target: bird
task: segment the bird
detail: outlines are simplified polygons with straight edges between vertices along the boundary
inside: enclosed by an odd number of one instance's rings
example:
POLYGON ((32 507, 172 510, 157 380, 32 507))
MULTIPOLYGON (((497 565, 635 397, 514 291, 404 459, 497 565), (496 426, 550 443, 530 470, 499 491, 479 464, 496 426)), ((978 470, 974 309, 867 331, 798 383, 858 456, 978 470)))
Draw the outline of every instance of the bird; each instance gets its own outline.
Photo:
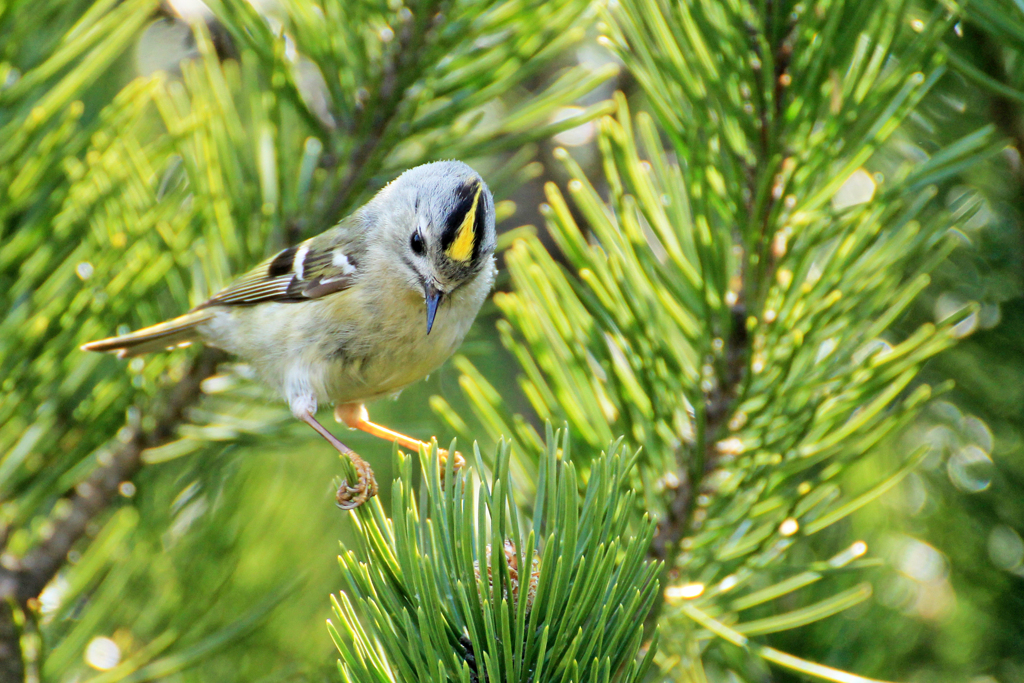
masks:
MULTIPOLYGON (((336 421, 416 451, 425 443, 369 421, 365 403, 393 395, 440 367, 459 347, 492 288, 497 270, 495 260, 496 237, 494 199, 482 176, 465 163, 453 160, 428 163, 409 169, 381 189, 372 199, 328 230, 275 254, 184 315, 123 335, 85 343, 82 350, 112 353, 127 358, 198 342, 223 350, 247 362, 262 381, 279 392, 296 418, 306 423, 351 461, 359 477, 355 485, 343 481, 337 496, 339 508, 354 509, 377 493, 371 466, 315 419, 319 407, 332 403, 336 421)), ((461 455, 454 454, 453 468, 462 465, 461 455)))

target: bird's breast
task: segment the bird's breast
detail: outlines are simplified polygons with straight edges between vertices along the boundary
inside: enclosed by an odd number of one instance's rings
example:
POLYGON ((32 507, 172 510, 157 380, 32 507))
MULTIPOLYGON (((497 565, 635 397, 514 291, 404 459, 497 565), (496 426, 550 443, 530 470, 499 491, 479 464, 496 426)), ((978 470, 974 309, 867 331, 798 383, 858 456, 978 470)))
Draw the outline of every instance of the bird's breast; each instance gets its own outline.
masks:
MULTIPOLYGON (((383 295, 372 292, 361 293, 352 304, 357 310, 358 324, 347 324, 321 351, 329 367, 324 388, 327 399, 335 403, 367 400, 392 394, 430 374, 446 361, 461 343, 474 319, 482 301, 475 301, 473 297, 453 297, 439 308, 432 331, 426 334, 426 308, 422 295, 409 291, 383 295)), ((346 312, 353 315, 353 307, 346 312)))

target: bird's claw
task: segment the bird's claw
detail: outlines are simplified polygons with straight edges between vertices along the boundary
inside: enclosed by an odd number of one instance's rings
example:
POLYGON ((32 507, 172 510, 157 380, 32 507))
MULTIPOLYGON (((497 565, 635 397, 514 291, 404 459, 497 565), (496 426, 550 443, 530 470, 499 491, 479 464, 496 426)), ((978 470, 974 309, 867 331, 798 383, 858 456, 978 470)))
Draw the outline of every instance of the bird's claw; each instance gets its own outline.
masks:
MULTIPOLYGON (((447 460, 449 455, 449 450, 438 448, 438 459, 440 471, 440 476, 442 485, 444 484, 447 460)), ((454 474, 459 472, 466 462, 464 458, 460 452, 454 450, 452 466, 454 474)))
POLYGON ((343 480, 337 491, 336 497, 337 505, 342 510, 352 510, 358 507, 376 495, 378 491, 378 486, 371 467, 354 453, 350 453, 349 457, 358 474, 357 485, 350 486, 347 480, 343 480))

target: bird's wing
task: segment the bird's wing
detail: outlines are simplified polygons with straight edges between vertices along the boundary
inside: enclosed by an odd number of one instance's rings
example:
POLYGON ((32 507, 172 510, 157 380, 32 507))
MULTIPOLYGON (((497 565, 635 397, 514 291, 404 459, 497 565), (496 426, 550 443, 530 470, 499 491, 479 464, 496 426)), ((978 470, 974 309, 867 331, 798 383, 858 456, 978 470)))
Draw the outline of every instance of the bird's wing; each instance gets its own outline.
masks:
POLYGON ((307 301, 345 290, 353 285, 359 276, 360 263, 365 251, 364 233, 357 219, 351 218, 322 234, 286 249, 271 257, 199 306, 195 310, 213 306, 243 306, 266 302, 293 303, 307 301))

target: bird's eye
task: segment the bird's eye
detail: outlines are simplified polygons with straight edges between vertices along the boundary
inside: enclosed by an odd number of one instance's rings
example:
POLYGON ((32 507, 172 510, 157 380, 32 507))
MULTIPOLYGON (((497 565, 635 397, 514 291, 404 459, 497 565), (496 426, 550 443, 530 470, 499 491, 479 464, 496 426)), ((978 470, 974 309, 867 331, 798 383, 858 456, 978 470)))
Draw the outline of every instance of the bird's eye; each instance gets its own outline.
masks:
POLYGON ((414 253, 421 256, 424 252, 425 248, 423 240, 419 230, 416 230, 411 237, 410 245, 414 253))

